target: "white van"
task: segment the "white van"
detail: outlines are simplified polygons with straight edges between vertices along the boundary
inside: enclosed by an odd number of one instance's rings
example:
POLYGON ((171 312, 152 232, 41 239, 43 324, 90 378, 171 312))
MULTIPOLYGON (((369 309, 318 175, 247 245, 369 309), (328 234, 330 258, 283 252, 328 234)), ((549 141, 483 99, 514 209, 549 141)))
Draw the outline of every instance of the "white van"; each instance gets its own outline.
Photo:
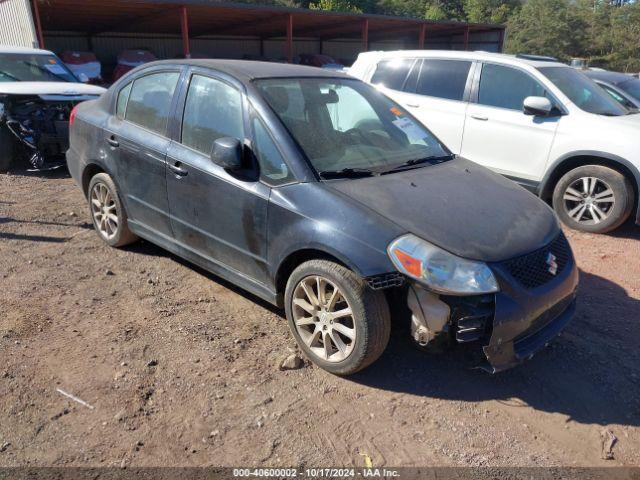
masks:
POLYGON ((635 211, 636 224, 640 224, 640 211, 637 207, 640 182, 640 115, 627 110, 612 99, 606 92, 580 72, 551 58, 526 55, 514 56, 482 52, 422 51, 365 52, 360 55, 348 73, 379 87, 383 92, 410 111, 436 134, 453 152, 492 169, 518 182, 552 204, 560 219, 571 228, 596 233, 603 233, 617 228, 635 211))

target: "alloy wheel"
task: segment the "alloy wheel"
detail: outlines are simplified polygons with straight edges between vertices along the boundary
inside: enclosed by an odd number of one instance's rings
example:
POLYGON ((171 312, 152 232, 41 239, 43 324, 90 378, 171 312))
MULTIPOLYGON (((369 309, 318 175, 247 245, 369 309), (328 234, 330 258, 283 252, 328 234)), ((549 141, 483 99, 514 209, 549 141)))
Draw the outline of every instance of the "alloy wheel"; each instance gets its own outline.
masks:
POLYGON ((613 190, 606 182, 599 178, 593 177, 582 177, 573 182, 568 186, 563 195, 564 207, 569 217, 579 223, 587 225, 593 225, 598 224, 608 218, 615 204, 615 196, 613 190))
POLYGON ((92 189, 90 198, 91 210, 95 224, 99 232, 105 239, 110 240, 116 235, 119 222, 118 214, 115 201, 111 193, 105 184, 101 183, 96 183, 92 189))
POLYGON ((314 275, 302 279, 295 288, 292 299, 292 310, 296 331, 302 340, 312 353, 321 359, 330 362, 339 362, 345 360, 352 352, 355 346, 356 332, 352 309, 337 285, 322 276, 314 275))

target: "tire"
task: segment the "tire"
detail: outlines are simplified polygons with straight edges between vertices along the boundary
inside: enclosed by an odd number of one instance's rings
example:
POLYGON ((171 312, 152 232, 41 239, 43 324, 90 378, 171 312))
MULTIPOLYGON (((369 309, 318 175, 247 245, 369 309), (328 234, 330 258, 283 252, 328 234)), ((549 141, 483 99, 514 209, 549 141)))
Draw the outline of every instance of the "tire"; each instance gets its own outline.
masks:
POLYGON ((604 233, 614 230, 627 220, 632 211, 634 203, 634 192, 631 182, 620 172, 608 167, 597 165, 586 165, 571 170, 562 177, 555 186, 553 194, 553 207, 561 221, 570 228, 584 232, 597 233, 604 233))
POLYGON ((11 134, 6 127, 0 127, 0 173, 7 172, 10 168, 14 158, 15 152, 15 144, 14 139, 11 134))
POLYGON ((378 359, 385 349, 390 337, 390 316, 388 304, 383 292, 370 289, 365 281, 344 266, 325 260, 311 260, 300 265, 292 273, 287 282, 285 293, 285 309, 290 329, 300 348, 311 361, 326 371, 338 375, 350 375, 363 369, 378 359), (324 306, 329 306, 333 298, 333 309, 322 310, 318 305, 314 305, 305 294, 303 283, 315 294, 317 301, 319 291, 317 278, 321 278, 321 284, 325 294, 324 306), (352 314, 329 320, 331 314, 345 311, 349 308, 352 314), (294 304, 294 300, 299 301, 301 297, 308 298, 306 309, 294 304), (336 330, 338 322, 342 325, 341 332, 350 332, 355 338, 351 339, 336 330), (332 355, 327 357, 324 340, 328 338, 332 355), (296 326, 296 318, 300 321, 314 321, 308 325, 296 326), (318 342, 308 343, 309 338, 319 332, 318 342), (345 348, 346 355, 337 346, 340 341, 345 348), (308 306, 314 307, 315 314, 309 313, 308 306), (300 319, 300 315, 312 315, 306 319, 300 319), (319 355, 318 351, 324 352, 324 356, 319 355), (302 338, 303 334, 307 341, 302 338))
POLYGON ((110 176, 105 173, 99 173, 91 178, 88 189, 88 200, 90 213, 94 227, 100 238, 111 247, 121 247, 133 243, 139 238, 128 229, 128 218, 120 198, 118 190, 110 176), (105 218, 104 211, 108 211, 112 216, 105 218), (103 206, 97 206, 96 200, 103 206), (104 217, 104 224, 100 221, 104 217), (117 221, 112 220, 114 215, 117 221))

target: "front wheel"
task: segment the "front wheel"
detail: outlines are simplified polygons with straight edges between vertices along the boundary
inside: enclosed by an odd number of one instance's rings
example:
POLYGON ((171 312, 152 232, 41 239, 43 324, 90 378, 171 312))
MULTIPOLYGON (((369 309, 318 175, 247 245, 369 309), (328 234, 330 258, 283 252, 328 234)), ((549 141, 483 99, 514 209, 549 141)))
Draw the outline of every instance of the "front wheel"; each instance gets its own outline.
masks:
POLYGON ((561 221, 572 229, 593 233, 605 233, 613 230, 625 222, 631 213, 634 204, 633 187, 627 178, 620 172, 604 166, 596 165, 586 165, 574 169, 565 174, 556 185, 553 195, 553 207, 561 221))
POLYGON ((287 283, 285 294, 285 307, 289 326, 297 343, 309 359, 322 368, 336 375, 349 375, 365 368, 379 358, 388 343, 390 332, 390 317, 388 305, 383 292, 371 290, 366 283, 352 271, 341 265, 325 260, 313 260, 304 263, 294 270, 287 283))

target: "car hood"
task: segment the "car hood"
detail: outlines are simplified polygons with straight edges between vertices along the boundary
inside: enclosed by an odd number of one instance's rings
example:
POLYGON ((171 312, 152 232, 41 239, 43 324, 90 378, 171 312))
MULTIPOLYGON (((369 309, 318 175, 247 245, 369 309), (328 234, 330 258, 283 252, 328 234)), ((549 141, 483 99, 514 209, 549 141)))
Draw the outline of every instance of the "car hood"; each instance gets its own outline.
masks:
POLYGON ((398 225, 403 229, 461 257, 488 262, 501 261, 531 252, 544 246, 558 235, 559 229, 554 213, 544 202, 517 184, 487 169, 465 159, 458 158, 444 163, 380 176, 325 182, 329 187, 364 205, 398 225))
POLYGON ((82 83, 64 82, 0 82, 0 94, 21 95, 50 95, 73 96, 100 95, 107 90, 102 87, 82 83))

